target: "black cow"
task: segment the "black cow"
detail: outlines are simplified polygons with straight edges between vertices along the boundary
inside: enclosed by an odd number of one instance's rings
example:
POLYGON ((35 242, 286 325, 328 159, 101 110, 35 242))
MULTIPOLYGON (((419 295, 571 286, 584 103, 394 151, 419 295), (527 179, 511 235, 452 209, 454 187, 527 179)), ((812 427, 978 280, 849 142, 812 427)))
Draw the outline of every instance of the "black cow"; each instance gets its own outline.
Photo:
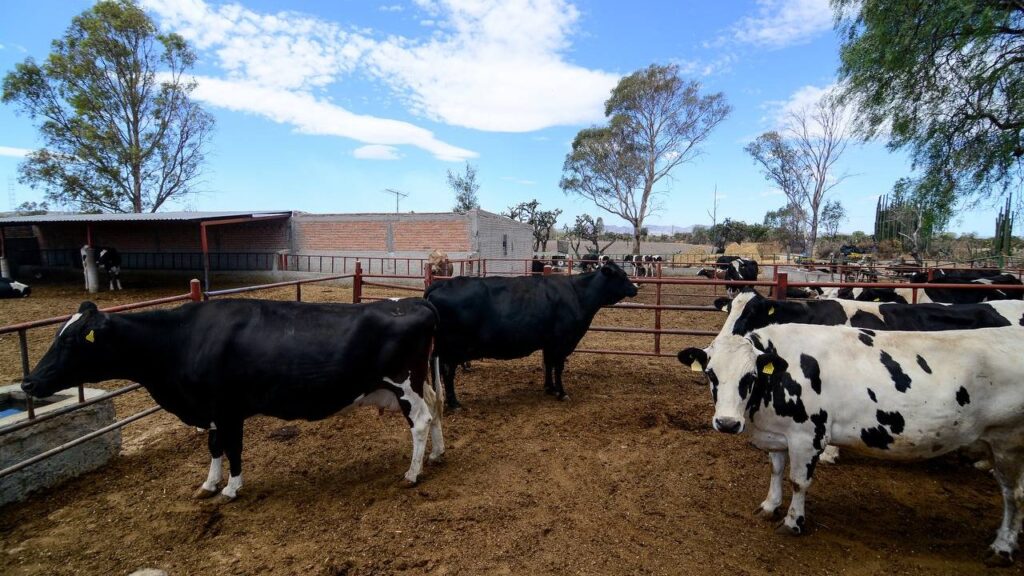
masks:
POLYGON ((320 420, 352 405, 370 405, 402 411, 411 427, 413 443, 412 463, 404 479, 414 484, 421 472, 428 431, 433 445, 430 461, 439 460, 444 450, 441 426, 443 392, 437 377, 433 388, 426 383, 431 344, 437 325, 437 312, 427 301, 420 298, 362 304, 322 304, 249 300, 222 300, 187 304, 178 308, 120 315, 103 313, 88 301, 61 327, 50 349, 22 384, 22 390, 39 398, 82 383, 124 378, 142 384, 160 406, 189 425, 209 429, 210 473, 195 497, 212 497, 221 480, 221 456, 226 453, 230 466, 230 478, 221 495, 234 499, 242 483, 241 466, 243 420, 258 413, 285 419, 320 420))
POLYGON ((455 278, 434 283, 425 292, 425 296, 437 309, 441 319, 435 350, 444 380, 448 405, 453 408, 459 405, 454 388, 455 367, 461 362, 481 358, 511 359, 524 357, 538 350, 544 350, 545 391, 562 399, 567 398, 561 380, 566 357, 573 352, 600 308, 637 295, 637 288, 617 264, 608 263, 596 271, 574 276, 455 278))
MULTIPOLYGON (((120 272, 122 263, 121 256, 116 248, 108 247, 94 246, 93 249, 98 271, 103 271, 107 278, 109 285, 111 291, 123 289, 120 282, 120 272)), ((80 251, 84 271, 86 263, 86 252, 89 246, 85 244, 80 251)))
POLYGON ((585 255, 579 262, 579 267, 582 272, 591 272, 602 264, 601 255, 595 253, 591 253, 585 255))
POLYGON ((28 285, 6 278, 0 278, 0 299, 6 299, 28 297, 31 293, 31 289, 28 285))
MULTIPOLYGON (((997 268, 979 268, 975 269, 959 269, 946 271, 942 269, 935 269, 933 272, 933 279, 948 278, 957 278, 962 280, 967 283, 973 280, 992 277, 1001 275, 1002 271, 997 268)), ((910 283, 928 283, 928 272, 916 272, 909 276, 910 283)))
POLYGON ((543 274, 544 266, 546 265, 544 261, 540 260, 538 256, 534 254, 531 264, 531 275, 538 276, 543 274))

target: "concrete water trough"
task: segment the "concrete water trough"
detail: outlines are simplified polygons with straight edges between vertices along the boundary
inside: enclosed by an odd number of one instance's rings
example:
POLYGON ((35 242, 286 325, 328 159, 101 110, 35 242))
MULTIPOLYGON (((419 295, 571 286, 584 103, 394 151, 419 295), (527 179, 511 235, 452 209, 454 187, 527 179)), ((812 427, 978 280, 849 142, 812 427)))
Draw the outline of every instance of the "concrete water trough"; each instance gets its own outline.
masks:
MULTIPOLYGON (((116 429, 39 462, 0 478, 0 506, 23 498, 32 491, 47 488, 101 466, 119 453, 121 441, 120 429, 116 429)), ((112 399, 108 399, 0 436, 0 469, 4 469, 115 422, 115 411, 112 399)), ((0 430, 27 419, 26 396, 18 384, 0 386, 0 430)), ((37 417, 78 403, 78 389, 72 388, 47 398, 35 401, 35 413, 37 417)), ((84 388, 84 395, 86 400, 105 394, 105 390, 84 388)))

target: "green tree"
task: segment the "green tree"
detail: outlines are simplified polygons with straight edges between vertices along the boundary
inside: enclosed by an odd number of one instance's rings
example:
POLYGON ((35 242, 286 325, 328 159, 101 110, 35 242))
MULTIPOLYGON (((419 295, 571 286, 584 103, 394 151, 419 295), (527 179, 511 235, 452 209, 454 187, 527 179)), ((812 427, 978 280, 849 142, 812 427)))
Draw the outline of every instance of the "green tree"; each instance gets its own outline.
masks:
POLYGON ((452 210, 457 213, 463 214, 471 210, 480 208, 477 193, 479 189, 479 185, 476 180, 477 168, 466 162, 464 174, 456 173, 451 170, 447 170, 447 183, 455 194, 456 203, 452 210))
POLYGON ((213 119, 188 97, 196 85, 184 75, 196 59, 181 35, 159 33, 150 18, 130 0, 102 0, 75 18, 62 38, 53 41, 51 53, 40 66, 30 57, 3 78, 2 101, 37 120, 45 147, 29 154, 19 168, 21 182, 46 188, 46 198, 58 204, 74 204, 85 210, 124 212, 156 211, 169 200, 193 192, 204 158, 204 146, 212 131, 213 119))
POLYGON ((1024 109, 1024 6, 1020 1, 986 0, 832 0, 842 38, 839 75, 845 98, 857 104, 859 132, 866 138, 885 136, 891 149, 907 149, 921 178, 910 181, 916 201, 941 205, 950 191, 957 200, 978 200, 1003 193, 1022 176, 1024 109))
POLYGON ((800 207, 791 204, 777 210, 767 212, 763 221, 763 225, 770 230, 769 237, 773 240, 779 242, 788 250, 796 249, 802 251, 805 246, 804 224, 806 220, 806 216, 800 207))
POLYGON ((542 251, 550 237, 558 217, 561 213, 562 209, 548 210, 541 210, 539 201, 535 199, 529 202, 524 202, 514 206, 510 206, 504 216, 517 221, 530 224, 533 228, 534 246, 533 251, 542 251))
POLYGON ((573 227, 563 226, 563 232, 572 245, 575 256, 581 256, 580 249, 581 244, 587 250, 586 254, 602 254, 616 239, 614 235, 601 247, 601 239, 605 234, 603 219, 599 217, 595 218, 585 213, 577 216, 573 227))
POLYGON ((731 110, 722 92, 703 96, 699 82, 680 79, 677 65, 652 65, 620 79, 605 106, 605 115, 609 120, 607 126, 583 129, 577 134, 564 163, 560 185, 565 193, 578 195, 595 203, 598 208, 621 217, 633 226, 633 254, 639 254, 641 234, 645 219, 657 207, 652 197, 657 193, 656 185, 680 165, 692 161, 699 153, 703 143, 717 125, 725 119, 731 110))
POLYGON ((824 229, 827 236, 834 241, 837 236, 839 226, 848 219, 845 208, 839 200, 828 200, 823 208, 820 219, 821 224, 824 229))
POLYGON ((807 250, 813 256, 817 240, 822 208, 825 204, 827 194, 844 180, 846 176, 835 174, 834 169, 845 150, 849 140, 844 119, 845 108, 835 95, 827 94, 813 105, 791 112, 786 119, 787 126, 782 133, 771 131, 763 134, 744 148, 760 167, 764 177, 786 195, 791 205, 800 207, 800 213, 806 218, 807 250))

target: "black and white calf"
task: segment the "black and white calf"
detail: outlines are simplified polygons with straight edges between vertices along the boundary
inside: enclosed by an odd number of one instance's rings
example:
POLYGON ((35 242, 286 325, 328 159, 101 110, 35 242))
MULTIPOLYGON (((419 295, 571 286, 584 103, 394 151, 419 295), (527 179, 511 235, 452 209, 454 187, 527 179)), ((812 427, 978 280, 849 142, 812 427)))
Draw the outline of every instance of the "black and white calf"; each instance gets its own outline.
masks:
POLYGON ((820 456, 830 443, 872 457, 896 460, 928 459, 963 448, 988 454, 1004 497, 1004 516, 987 561, 1002 564, 1011 563, 1024 514, 1024 389, 1019 382, 1024 369, 1024 329, 1019 326, 943 332, 877 332, 849 327, 778 324, 755 330, 744 337, 718 341, 710 359, 701 349, 689 348, 678 353, 679 362, 702 369, 709 379, 715 410, 712 425, 717 431, 734 434, 749 432, 754 445, 769 452, 772 474, 768 495, 755 512, 765 518, 777 519, 782 501, 783 475, 788 455, 793 493, 789 509, 777 531, 797 535, 807 531, 803 504, 820 456))
MULTIPOLYGON (((738 256, 718 256, 714 269, 701 269, 696 275, 710 278, 736 281, 745 280, 756 281, 759 273, 757 261, 743 258, 738 256)), ((734 296, 742 290, 750 287, 747 286, 729 286, 726 291, 730 296, 734 296)))
POLYGON ((29 286, 11 279, 5 278, 0 278, 0 299, 6 299, 28 297, 31 293, 31 289, 29 286))
POLYGON ((428 432, 432 442, 431 462, 440 458, 444 450, 441 423, 444 395, 437 377, 433 388, 427 383, 429 356, 438 314, 427 301, 417 298, 364 304, 321 304, 251 300, 218 300, 132 314, 105 314, 88 301, 61 327, 51 347, 22 385, 24 391, 39 398, 82 383, 124 378, 142 384, 160 406, 189 425, 209 429, 210 472, 195 497, 212 497, 221 481, 222 456, 227 454, 231 475, 221 494, 234 499, 242 485, 241 467, 243 421, 257 413, 285 419, 321 420, 349 406, 369 405, 402 411, 410 426, 413 442, 412 463, 404 478, 414 484, 421 473, 428 432))
MULTIPOLYGON (((121 256, 117 249, 110 247, 93 246, 96 261, 97 271, 103 271, 107 278, 109 285, 109 291, 121 290, 120 274, 122 262, 121 256)), ((89 245, 85 245, 80 250, 83 268, 85 272, 87 252, 89 245)))
POLYGON ((573 352, 600 308, 637 295, 637 288, 617 265, 609 262, 594 272, 570 276, 556 275, 537 277, 458 277, 437 282, 426 289, 425 296, 436 308, 441 318, 435 351, 440 361, 449 406, 458 407, 454 386, 455 369, 460 363, 481 358, 511 359, 524 357, 542 349, 545 372, 545 391, 563 400, 567 397, 562 382, 565 360, 573 352))

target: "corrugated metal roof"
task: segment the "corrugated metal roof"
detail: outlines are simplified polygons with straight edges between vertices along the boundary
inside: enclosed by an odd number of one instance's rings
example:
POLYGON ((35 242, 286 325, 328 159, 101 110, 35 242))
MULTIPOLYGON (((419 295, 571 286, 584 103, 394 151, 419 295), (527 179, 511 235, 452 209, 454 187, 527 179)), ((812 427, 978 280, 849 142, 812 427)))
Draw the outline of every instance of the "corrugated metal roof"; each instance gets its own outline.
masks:
POLYGON ((36 215, 17 216, 0 218, 0 225, 24 225, 54 223, 66 223, 137 222, 204 221, 224 219, 249 217, 255 219, 290 216, 291 211, 261 212, 244 212, 224 211, 222 212, 179 212, 145 213, 138 214, 132 213, 81 214, 77 213, 51 213, 36 215))

